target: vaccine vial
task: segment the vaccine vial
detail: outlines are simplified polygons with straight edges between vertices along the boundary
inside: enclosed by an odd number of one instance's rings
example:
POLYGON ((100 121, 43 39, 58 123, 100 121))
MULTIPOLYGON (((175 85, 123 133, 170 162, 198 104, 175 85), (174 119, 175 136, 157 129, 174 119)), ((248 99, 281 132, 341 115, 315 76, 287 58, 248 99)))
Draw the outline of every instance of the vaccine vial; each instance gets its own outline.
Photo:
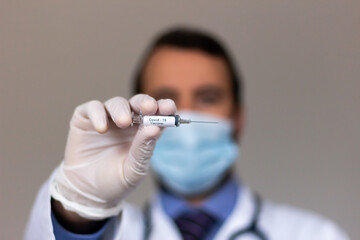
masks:
POLYGON ((139 115, 135 116, 133 112, 132 119, 132 124, 137 124, 145 126, 153 125, 161 127, 176 127, 180 126, 181 123, 187 123, 183 121, 185 120, 181 120, 179 115, 162 116, 158 115, 144 116, 140 113, 139 115))

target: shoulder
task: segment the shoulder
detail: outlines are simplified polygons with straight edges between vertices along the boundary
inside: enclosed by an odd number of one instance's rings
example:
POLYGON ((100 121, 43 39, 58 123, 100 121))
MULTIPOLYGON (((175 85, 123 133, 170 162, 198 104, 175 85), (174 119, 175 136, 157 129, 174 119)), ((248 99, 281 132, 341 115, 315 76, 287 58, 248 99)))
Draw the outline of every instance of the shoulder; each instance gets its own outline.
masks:
POLYGON ((345 240, 349 239, 343 231, 332 221, 316 213, 291 206, 281 204, 277 204, 269 201, 264 201, 261 224, 266 232, 270 232, 274 239, 281 239, 285 237, 291 237, 292 239, 323 240, 345 240))

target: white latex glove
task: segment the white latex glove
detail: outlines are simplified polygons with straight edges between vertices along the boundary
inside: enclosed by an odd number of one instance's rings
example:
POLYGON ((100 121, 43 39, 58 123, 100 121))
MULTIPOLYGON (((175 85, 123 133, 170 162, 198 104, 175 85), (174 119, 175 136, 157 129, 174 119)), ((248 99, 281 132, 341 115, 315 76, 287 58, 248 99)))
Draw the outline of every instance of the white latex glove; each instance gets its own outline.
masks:
POLYGON ((61 164, 51 185, 51 193, 53 198, 61 202, 65 209, 75 212, 86 219, 98 220, 119 214, 121 210, 121 202, 148 172, 149 162, 156 142, 161 132, 158 126, 146 126, 140 127, 135 125, 131 128, 132 112, 147 115, 153 114, 166 115, 175 114, 176 108, 173 100, 162 100, 156 101, 148 95, 138 94, 129 100, 119 97, 112 98, 104 103, 97 101, 91 101, 77 107, 71 120, 64 160, 61 164))

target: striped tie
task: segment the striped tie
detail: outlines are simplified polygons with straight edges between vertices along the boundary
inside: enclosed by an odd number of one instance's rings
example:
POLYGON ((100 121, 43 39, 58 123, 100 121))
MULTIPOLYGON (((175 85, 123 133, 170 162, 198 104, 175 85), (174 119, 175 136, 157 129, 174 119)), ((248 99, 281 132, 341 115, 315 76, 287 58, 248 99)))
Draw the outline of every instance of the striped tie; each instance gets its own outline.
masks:
POLYGON ((175 222, 184 240, 203 240, 210 231, 211 229, 214 225, 216 221, 215 219, 205 212, 200 210, 195 210, 197 211, 186 212, 181 215, 175 219, 175 222))

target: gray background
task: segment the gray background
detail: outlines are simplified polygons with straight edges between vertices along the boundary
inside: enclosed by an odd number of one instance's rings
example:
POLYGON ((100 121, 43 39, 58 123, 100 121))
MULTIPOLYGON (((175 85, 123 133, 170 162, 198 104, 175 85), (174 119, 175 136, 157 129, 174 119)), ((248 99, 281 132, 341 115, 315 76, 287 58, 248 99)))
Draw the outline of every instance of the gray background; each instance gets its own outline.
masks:
MULTIPOLYGON (((246 81, 247 117, 246 133, 242 143, 243 158, 238 162, 237 170, 245 182, 268 198, 312 210, 332 219, 348 232, 353 239, 359 239, 360 233, 360 187, 360 145, 360 93, 360 1, 187 1, 145 1, 141 2, 101 1, 13 1, 1 0, 0 5, 0 68, 1 76, 0 97, 0 164, 0 239, 20 239, 36 193, 41 184, 62 159, 69 121, 73 110, 77 105, 92 99, 104 100, 117 95, 130 97, 131 78, 135 65, 150 39, 160 30, 179 23, 203 27, 220 35, 229 46, 242 69, 246 81)), ((140 204, 151 192, 152 186, 148 178, 129 199, 140 204)))

